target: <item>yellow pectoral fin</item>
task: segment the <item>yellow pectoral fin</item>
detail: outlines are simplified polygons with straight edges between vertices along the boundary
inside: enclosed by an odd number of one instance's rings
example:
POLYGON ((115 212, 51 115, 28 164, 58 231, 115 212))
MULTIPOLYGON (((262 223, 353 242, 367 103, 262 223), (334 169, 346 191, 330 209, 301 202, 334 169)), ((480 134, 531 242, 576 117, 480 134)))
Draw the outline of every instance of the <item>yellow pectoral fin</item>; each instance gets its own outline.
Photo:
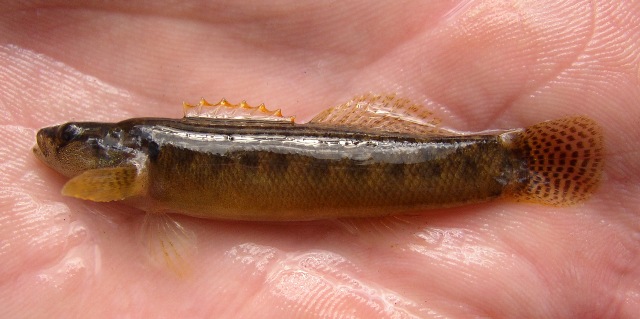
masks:
POLYGON ((95 169, 86 171, 68 181, 64 186, 62 190, 63 195, 91 201, 102 202, 116 201, 144 194, 145 184, 144 176, 138 172, 137 168, 132 166, 124 166, 120 167, 95 169))

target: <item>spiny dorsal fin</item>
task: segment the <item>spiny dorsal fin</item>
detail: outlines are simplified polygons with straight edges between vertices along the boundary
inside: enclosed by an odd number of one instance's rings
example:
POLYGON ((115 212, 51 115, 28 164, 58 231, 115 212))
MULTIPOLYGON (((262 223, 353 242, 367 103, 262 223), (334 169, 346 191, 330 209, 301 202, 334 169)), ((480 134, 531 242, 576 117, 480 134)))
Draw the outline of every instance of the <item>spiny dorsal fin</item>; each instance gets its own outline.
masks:
POLYGON ((250 106, 245 100, 238 104, 229 103, 226 99, 222 98, 218 103, 212 104, 202 98, 198 104, 194 105, 184 102, 183 103, 184 117, 212 118, 231 119, 255 119, 273 121, 294 122, 294 116, 284 117, 279 109, 272 111, 267 109, 263 103, 256 107, 250 106))
POLYGON ((441 120, 435 117, 432 112, 421 105, 415 104, 408 99, 395 97, 395 94, 385 95, 364 94, 345 103, 328 109, 315 116, 309 123, 318 123, 380 130, 388 132, 420 134, 427 135, 450 135, 459 133, 439 127, 441 120))

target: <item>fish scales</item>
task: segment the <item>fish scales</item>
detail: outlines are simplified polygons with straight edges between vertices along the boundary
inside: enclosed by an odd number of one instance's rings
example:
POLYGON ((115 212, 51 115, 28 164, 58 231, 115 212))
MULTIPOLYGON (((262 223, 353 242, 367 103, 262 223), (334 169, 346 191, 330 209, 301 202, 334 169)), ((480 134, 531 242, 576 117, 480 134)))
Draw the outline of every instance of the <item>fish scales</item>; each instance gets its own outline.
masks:
POLYGON ((338 131, 311 124, 297 126, 295 130, 259 123, 246 122, 229 130, 224 123, 214 123, 200 131, 177 120, 173 123, 166 122, 162 125, 148 123, 138 130, 146 131, 146 143, 158 145, 148 163, 149 185, 149 196, 161 203, 161 207, 200 217, 215 217, 257 220, 286 220, 311 218, 356 217, 386 215, 392 210, 441 207, 481 201, 501 196, 504 190, 526 170, 522 157, 508 147, 495 135, 484 135, 449 137, 422 137, 405 134, 376 134, 360 131, 338 131), (204 138, 200 134, 219 136, 216 143, 197 143, 204 138), (229 216, 220 216, 222 211, 229 216))
POLYGON ((42 129, 38 133, 34 152, 44 163, 70 178, 61 191, 65 195, 98 202, 122 201, 151 213, 176 213, 203 218, 262 221, 292 221, 347 217, 370 217, 419 212, 426 209, 456 206, 502 198, 560 206, 571 205, 588 199, 597 189, 604 163, 604 143, 602 131, 595 121, 579 116, 544 122, 520 129, 465 134, 442 128, 430 111, 395 96, 362 95, 344 104, 323 111, 306 124, 298 124, 278 111, 269 111, 264 106, 252 107, 243 102, 235 106, 224 99, 213 105, 203 100, 197 105, 185 104, 185 117, 181 119, 140 118, 114 123, 74 122, 42 129))

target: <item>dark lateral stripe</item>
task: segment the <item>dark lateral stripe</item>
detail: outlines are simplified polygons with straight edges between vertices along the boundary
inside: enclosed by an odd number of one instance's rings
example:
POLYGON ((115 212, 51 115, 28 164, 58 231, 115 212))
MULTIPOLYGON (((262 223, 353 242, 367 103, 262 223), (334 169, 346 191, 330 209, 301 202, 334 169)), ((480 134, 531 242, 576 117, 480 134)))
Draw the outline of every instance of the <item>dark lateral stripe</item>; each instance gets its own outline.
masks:
POLYGON ((392 133, 348 127, 333 126, 318 124, 299 124, 258 121, 207 119, 179 119, 157 118, 135 118, 118 123, 124 126, 163 126, 187 132, 232 135, 277 135, 286 137, 307 138, 331 138, 367 141, 399 141, 411 143, 429 142, 438 143, 448 143, 463 140, 487 139, 495 136, 489 134, 449 136, 419 136, 412 134, 392 133))

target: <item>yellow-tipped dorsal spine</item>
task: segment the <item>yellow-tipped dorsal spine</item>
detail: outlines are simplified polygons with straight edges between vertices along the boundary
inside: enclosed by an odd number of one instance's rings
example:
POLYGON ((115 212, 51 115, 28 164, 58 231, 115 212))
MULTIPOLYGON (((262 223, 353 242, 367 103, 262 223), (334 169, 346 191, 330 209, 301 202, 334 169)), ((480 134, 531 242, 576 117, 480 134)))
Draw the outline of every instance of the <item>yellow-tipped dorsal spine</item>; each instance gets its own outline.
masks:
POLYGON ((193 105, 187 102, 183 102, 184 117, 220 118, 232 118, 239 119, 243 118, 250 119, 257 119, 265 121, 284 121, 294 123, 294 116, 287 117, 283 116, 281 109, 277 109, 273 111, 269 110, 263 103, 255 107, 251 106, 246 100, 242 100, 239 104, 232 104, 223 97, 217 104, 212 104, 202 97, 197 105, 193 105))

